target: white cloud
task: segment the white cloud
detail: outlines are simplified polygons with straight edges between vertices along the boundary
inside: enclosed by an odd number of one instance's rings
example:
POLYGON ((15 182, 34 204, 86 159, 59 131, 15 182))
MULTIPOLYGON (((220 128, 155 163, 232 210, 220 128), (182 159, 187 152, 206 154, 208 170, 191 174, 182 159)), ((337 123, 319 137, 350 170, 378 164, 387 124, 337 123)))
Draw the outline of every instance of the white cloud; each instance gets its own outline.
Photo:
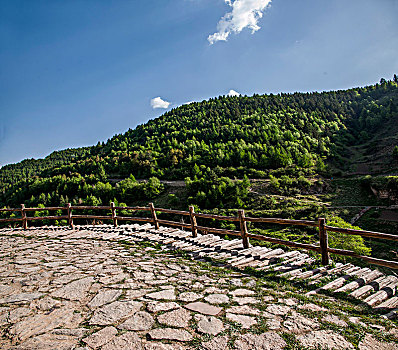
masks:
POLYGON ((228 96, 240 96, 241 94, 236 91, 231 89, 228 94, 228 96))
POLYGON ((151 99, 151 107, 154 109, 161 108, 165 109, 168 108, 171 103, 171 102, 166 101, 164 100, 160 97, 156 97, 156 98, 151 99))
POLYGON ((226 41, 228 37, 232 33, 240 33, 245 28, 251 29, 253 33, 260 29, 258 25, 258 20, 262 17, 265 10, 270 4, 272 0, 224 0, 226 4, 232 7, 232 11, 225 14, 218 23, 217 28, 217 32, 208 36, 208 40, 211 45, 218 41, 226 41))

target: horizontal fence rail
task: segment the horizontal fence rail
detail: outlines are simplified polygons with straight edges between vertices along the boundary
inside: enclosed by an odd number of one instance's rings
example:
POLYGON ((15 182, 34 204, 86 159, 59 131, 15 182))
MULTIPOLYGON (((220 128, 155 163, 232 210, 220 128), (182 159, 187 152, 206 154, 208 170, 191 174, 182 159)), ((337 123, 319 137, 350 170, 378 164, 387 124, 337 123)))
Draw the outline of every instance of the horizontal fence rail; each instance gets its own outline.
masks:
POLYGON ((212 233, 241 237, 244 249, 249 247, 249 239, 264 241, 294 248, 314 251, 321 254, 323 266, 330 263, 329 253, 357 258, 369 263, 394 269, 398 269, 398 262, 375 258, 358 254, 352 251, 328 247, 328 231, 351 235, 359 235, 363 237, 383 239, 398 242, 398 235, 369 231, 342 228, 326 225, 326 219, 320 218, 316 221, 275 218, 266 218, 246 217, 243 209, 237 211, 238 216, 225 216, 212 214, 196 213, 193 206, 189 206, 189 211, 160 208, 155 208, 152 202, 147 206, 123 207, 117 206, 112 202, 110 206, 73 206, 69 203, 64 207, 26 208, 23 203, 20 208, 0 208, 0 212, 19 212, 22 217, 0 218, 0 223, 13 222, 21 222, 24 229, 28 229, 28 221, 49 220, 67 220, 69 226, 74 227, 73 219, 98 220, 110 220, 116 228, 118 221, 134 221, 151 223, 159 230, 159 224, 190 229, 193 237, 197 237, 198 230, 205 234, 212 233), (294 242, 257 234, 249 234, 247 227, 247 222, 297 226, 317 227, 319 231, 319 245, 294 242), (239 223, 240 231, 198 225, 196 218, 235 222, 239 223), (158 219, 157 213, 162 213, 178 215, 189 217, 189 223, 158 219), (117 210, 134 212, 141 211, 146 211, 150 213, 150 217, 122 216, 117 216, 117 210), (28 216, 27 213, 42 211, 66 211, 66 215, 28 216), (110 211, 111 215, 76 214, 72 211, 87 210, 93 211, 98 210, 105 210, 110 211))

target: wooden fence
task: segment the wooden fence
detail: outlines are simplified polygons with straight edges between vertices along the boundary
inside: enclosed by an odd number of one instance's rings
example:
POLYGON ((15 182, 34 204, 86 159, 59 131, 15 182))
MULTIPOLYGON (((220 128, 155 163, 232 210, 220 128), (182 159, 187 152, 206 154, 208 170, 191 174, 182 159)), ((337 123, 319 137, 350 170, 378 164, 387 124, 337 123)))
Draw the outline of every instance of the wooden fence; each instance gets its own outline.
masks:
POLYGON ((21 217, 5 218, 0 218, 0 222, 21 222, 24 229, 28 228, 28 221, 35 220, 67 220, 69 226, 74 227, 73 220, 76 219, 111 220, 116 228, 118 221, 135 221, 152 223, 158 230, 159 224, 186 228, 192 230, 192 237, 197 237, 198 230, 206 234, 210 232, 217 234, 235 236, 241 237, 244 249, 249 247, 249 239, 261 240, 294 248, 309 250, 320 253, 322 257, 322 265, 329 265, 329 253, 358 258, 373 264, 395 269, 398 269, 398 262, 386 260, 360 255, 352 251, 332 248, 328 246, 328 231, 352 235, 359 235, 363 237, 383 239, 398 242, 398 235, 367 231, 334 227, 327 225, 325 218, 320 218, 316 221, 283 219, 277 218, 264 218, 246 217, 244 210, 238 210, 237 216, 226 216, 198 213, 195 212, 193 206, 189 206, 189 211, 184 211, 169 209, 157 208, 151 203, 146 207, 121 207, 117 206, 112 202, 110 206, 73 206, 69 203, 64 207, 28 208, 22 203, 21 208, 4 209, 0 209, 0 212, 20 212, 21 217), (319 231, 319 245, 299 243, 261 235, 249 234, 246 222, 276 224, 298 226, 317 227, 319 231), (197 225, 197 218, 218 220, 235 222, 239 224, 240 230, 229 230, 197 225), (189 217, 190 223, 180 222, 158 219, 156 212, 180 215, 189 217), (150 213, 150 217, 117 216, 117 210, 130 211, 146 211, 150 213), (76 210, 102 210, 111 211, 111 215, 77 215, 72 212, 76 210), (27 213, 38 211, 66 211, 65 215, 44 216, 40 217, 32 216, 28 216, 27 213))

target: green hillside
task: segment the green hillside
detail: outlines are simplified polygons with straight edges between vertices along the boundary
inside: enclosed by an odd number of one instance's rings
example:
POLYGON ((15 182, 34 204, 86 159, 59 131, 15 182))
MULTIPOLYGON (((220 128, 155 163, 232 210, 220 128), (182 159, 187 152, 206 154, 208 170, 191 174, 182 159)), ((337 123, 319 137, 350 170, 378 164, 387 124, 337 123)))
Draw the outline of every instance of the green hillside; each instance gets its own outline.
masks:
MULTIPOLYGON (((195 204, 202 210, 227 212, 242 206, 254 215, 314 219, 323 214, 333 220, 349 220, 362 208, 370 203, 389 206, 395 203, 397 182, 388 176, 398 172, 398 79, 395 75, 391 81, 382 80, 374 85, 340 91, 230 97, 223 96, 178 107, 157 118, 95 146, 54 152, 44 159, 30 159, 0 168, 0 206, 16 207, 25 202, 26 206, 76 204, 106 204, 113 201, 130 205, 145 203, 150 200, 164 206, 186 209, 189 204, 195 204), (387 200, 372 190, 377 187, 387 189, 387 200), (359 175, 371 175, 371 180, 358 178, 359 175)), ((395 231, 394 223, 377 225, 376 214, 364 221, 362 227, 369 225, 382 231, 395 231)), ((302 241, 311 241, 311 234, 279 230, 276 235, 302 241)))

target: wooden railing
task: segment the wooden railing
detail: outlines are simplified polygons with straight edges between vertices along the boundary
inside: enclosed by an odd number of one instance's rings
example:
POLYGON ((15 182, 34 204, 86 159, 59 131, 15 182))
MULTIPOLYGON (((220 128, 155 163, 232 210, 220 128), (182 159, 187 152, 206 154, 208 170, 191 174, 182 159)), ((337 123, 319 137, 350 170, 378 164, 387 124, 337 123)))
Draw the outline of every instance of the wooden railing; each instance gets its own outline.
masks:
POLYGON ((309 250, 321 253, 323 265, 328 265, 330 260, 329 255, 330 253, 358 258, 373 264, 390 268, 398 269, 398 262, 375 258, 358 254, 352 251, 333 248, 329 247, 328 242, 328 231, 352 235, 359 235, 363 237, 383 239, 398 242, 398 235, 389 234, 369 231, 341 228, 327 225, 325 218, 320 218, 317 221, 283 219, 277 218, 264 218, 246 217, 243 209, 237 211, 237 216, 225 216, 200 213, 196 213, 193 206, 189 206, 189 211, 184 211, 171 209, 157 208, 151 203, 147 206, 123 207, 117 206, 112 202, 110 206, 73 206, 69 203, 64 207, 27 208, 22 203, 21 208, 4 209, 0 209, 0 212, 20 212, 21 217, 17 218, 0 218, 0 222, 21 222, 24 229, 28 228, 28 221, 35 220, 67 220, 69 226, 74 227, 73 219, 111 220, 116 228, 118 221, 135 221, 152 223, 159 230, 159 224, 186 228, 192 230, 192 237, 197 237, 198 230, 206 234, 210 232, 223 235, 237 236, 241 238, 244 249, 249 247, 249 239, 261 240, 294 248, 309 250), (317 227, 319 231, 319 245, 299 243, 261 235, 248 233, 247 222, 276 224, 298 226, 317 227), (239 223, 240 230, 230 230, 197 225, 197 218, 218 220, 223 221, 229 221, 239 223), (157 216, 157 212, 184 216, 189 217, 190 223, 179 222, 160 219, 157 216), (110 210, 112 215, 79 215, 73 214, 73 210, 110 210), (149 211, 150 217, 117 216, 117 210, 130 211, 149 211), (30 212, 37 212, 39 211, 66 211, 66 215, 43 216, 39 217, 26 215, 30 212))

